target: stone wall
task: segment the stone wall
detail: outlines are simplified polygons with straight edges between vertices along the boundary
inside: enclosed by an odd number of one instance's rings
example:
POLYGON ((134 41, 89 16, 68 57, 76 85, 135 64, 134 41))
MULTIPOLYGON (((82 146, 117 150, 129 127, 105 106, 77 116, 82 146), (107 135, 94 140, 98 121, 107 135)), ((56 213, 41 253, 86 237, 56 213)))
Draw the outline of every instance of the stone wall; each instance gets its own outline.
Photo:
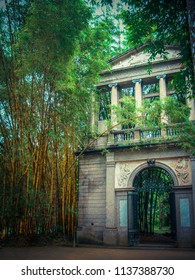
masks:
POLYGON ((148 166, 147 160, 151 158, 155 160, 155 166, 163 168, 168 171, 174 180, 177 232, 177 240, 178 246, 187 246, 187 244, 191 244, 193 223, 192 180, 191 162, 189 156, 183 151, 176 147, 172 147, 162 150, 158 147, 147 147, 136 151, 129 149, 118 149, 111 151, 104 155, 96 151, 90 153, 86 153, 79 161, 79 193, 78 216, 78 224, 77 237, 78 243, 94 243, 98 244, 102 243, 128 246, 128 239, 127 204, 127 192, 132 189, 135 175, 144 168, 148 166), (190 214, 187 226, 183 224, 181 211, 183 203, 189 203, 189 210, 190 214))
MULTIPOLYGON (((114 125, 111 133, 106 133, 95 141, 93 147, 93 151, 87 151, 79 161, 79 192, 78 215, 78 223, 77 238, 78 242, 115 244, 124 245, 128 245, 127 204, 127 192, 133 192, 133 182, 136 175, 143 169, 148 167, 149 162, 154 162, 155 166, 166 170, 171 176, 173 180, 174 188, 178 245, 183 245, 190 244, 192 239, 195 245, 195 171, 195 160, 191 157, 176 144, 174 136, 177 131, 169 131, 169 133, 162 130, 159 137, 151 135, 142 137, 140 128, 135 128, 133 138, 128 138, 129 136, 120 135, 121 125, 117 125, 115 112, 111 109, 111 124, 114 125), (122 139, 127 142, 115 141, 115 136, 122 139), (160 136, 164 142, 158 141, 160 136), (172 143, 169 141, 172 136, 172 143)), ((167 48, 169 54, 167 61, 159 57, 152 63, 152 71, 149 76, 146 70, 148 58, 141 47, 139 50, 129 51, 117 57, 110 61, 112 70, 102 73, 101 78, 100 87, 107 86, 111 89, 111 101, 112 105, 119 105, 120 89, 126 86, 131 86, 135 87, 135 98, 137 108, 141 106, 142 100, 150 95, 145 96, 142 91, 142 85, 159 81, 159 92, 151 94, 158 97, 162 100, 171 93, 168 89, 167 82, 171 80, 173 75, 181 70, 182 65, 178 53, 179 49, 174 46, 167 48)), ((95 117, 95 112, 93 112, 92 123, 92 127, 98 124, 99 134, 107 130, 105 121, 98 121, 95 117)), ((190 120, 195 120, 195 101, 191 100, 187 102, 191 109, 190 120)), ((165 116, 162 113, 162 122, 165 116)), ((128 216, 130 212, 128 207, 128 216)))
POLYGON ((105 163, 105 156, 95 153, 92 155, 88 154, 84 155, 82 159, 80 159, 79 164, 79 192, 78 213, 79 211, 78 220, 78 227, 77 236, 78 242, 84 242, 89 243, 93 242, 97 243, 101 242, 103 238, 102 236, 106 221, 105 212, 106 195, 105 194, 106 190, 105 183, 106 178, 105 163))

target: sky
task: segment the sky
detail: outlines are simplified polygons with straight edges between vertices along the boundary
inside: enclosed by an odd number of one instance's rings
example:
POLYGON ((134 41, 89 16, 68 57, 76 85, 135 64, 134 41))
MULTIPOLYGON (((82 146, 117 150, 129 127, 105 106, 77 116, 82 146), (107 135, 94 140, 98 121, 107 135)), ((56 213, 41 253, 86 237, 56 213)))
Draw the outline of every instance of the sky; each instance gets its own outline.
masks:
MULTIPOLYGON (((118 4, 122 4, 120 0, 113 0, 113 8, 114 12, 117 12, 117 6, 118 4)), ((107 8, 105 7, 99 7, 96 9, 98 14, 102 12, 102 10, 105 10, 107 8)))

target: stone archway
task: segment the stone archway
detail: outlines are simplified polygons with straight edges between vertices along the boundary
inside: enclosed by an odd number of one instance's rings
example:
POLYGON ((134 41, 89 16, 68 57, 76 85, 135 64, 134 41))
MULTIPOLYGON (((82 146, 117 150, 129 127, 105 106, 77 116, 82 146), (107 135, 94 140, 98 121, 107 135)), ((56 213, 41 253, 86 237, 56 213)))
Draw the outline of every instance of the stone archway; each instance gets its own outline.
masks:
POLYGON ((132 214, 134 227, 137 227, 137 232, 134 228, 134 235, 129 236, 130 242, 132 245, 132 238, 138 238, 140 242, 161 242, 159 243, 169 242, 173 241, 176 235, 175 209, 174 192, 173 187, 178 181, 172 172, 173 176, 168 172, 167 168, 162 168, 162 164, 158 164, 158 166, 154 166, 142 165, 141 168, 137 169, 137 174, 133 177, 132 186, 134 191, 128 193, 129 208, 128 211, 129 218, 128 232, 132 232, 132 214), (132 204, 134 205, 132 208, 132 204))
MULTIPOLYGON (((178 186, 179 185, 179 181, 176 174, 174 170, 167 165, 161 162, 155 161, 155 164, 153 166, 161 168, 165 170, 169 173, 173 180, 174 186, 178 186)), ((127 182, 127 188, 131 188, 133 187, 133 183, 134 179, 139 172, 144 169, 149 167, 149 166, 148 162, 145 162, 134 169, 129 177, 128 181, 127 182)))

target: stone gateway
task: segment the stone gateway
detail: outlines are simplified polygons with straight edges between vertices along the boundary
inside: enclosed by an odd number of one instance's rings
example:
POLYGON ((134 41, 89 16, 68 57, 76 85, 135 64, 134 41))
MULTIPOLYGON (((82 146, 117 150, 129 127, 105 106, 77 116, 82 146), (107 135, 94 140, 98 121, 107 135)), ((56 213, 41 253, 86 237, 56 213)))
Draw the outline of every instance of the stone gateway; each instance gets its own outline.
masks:
MULTIPOLYGON (((89 243, 128 246, 133 246, 144 243, 170 244, 181 247, 191 247, 195 245, 195 158, 179 146, 176 139, 178 131, 167 123, 166 129, 158 128, 151 130, 144 130, 137 126, 128 127, 117 123, 115 111, 111 109, 110 111, 99 101, 100 107, 98 113, 94 111, 91 117, 92 131, 96 125, 100 134, 107 129, 107 119, 110 118, 112 129, 97 139, 92 147, 85 151, 79 159, 79 193, 77 239, 78 243, 89 243)), ((112 69, 101 74, 101 81, 98 88, 103 95, 104 101, 113 105, 120 105, 120 97, 125 96, 135 98, 136 108, 140 107, 144 99, 153 100, 157 99, 162 100, 167 96, 171 96, 174 92, 170 86, 174 74, 179 72, 182 66, 177 46, 167 46, 167 60, 159 56, 152 62, 152 71, 149 75, 147 71, 148 56, 144 51, 143 47, 129 51, 112 59, 109 63, 112 69)), ((195 122, 195 101, 186 99, 187 104, 190 108, 190 120, 195 122)))

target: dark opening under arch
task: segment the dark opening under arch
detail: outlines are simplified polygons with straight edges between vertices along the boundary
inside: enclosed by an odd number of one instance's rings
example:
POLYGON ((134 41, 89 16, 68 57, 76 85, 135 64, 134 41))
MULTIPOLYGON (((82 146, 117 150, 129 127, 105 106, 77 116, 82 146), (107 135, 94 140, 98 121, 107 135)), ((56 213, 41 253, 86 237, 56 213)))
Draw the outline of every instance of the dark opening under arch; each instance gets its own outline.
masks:
POLYGON ((161 238, 161 241, 167 241, 167 238, 174 239, 176 230, 175 221, 175 210, 174 193, 173 189, 174 183, 172 176, 165 169, 158 167, 148 167, 141 170, 135 177, 133 182, 133 186, 137 195, 137 204, 134 213, 135 217, 135 211, 137 212, 137 225, 139 236, 140 241, 147 237, 150 241, 161 238))

